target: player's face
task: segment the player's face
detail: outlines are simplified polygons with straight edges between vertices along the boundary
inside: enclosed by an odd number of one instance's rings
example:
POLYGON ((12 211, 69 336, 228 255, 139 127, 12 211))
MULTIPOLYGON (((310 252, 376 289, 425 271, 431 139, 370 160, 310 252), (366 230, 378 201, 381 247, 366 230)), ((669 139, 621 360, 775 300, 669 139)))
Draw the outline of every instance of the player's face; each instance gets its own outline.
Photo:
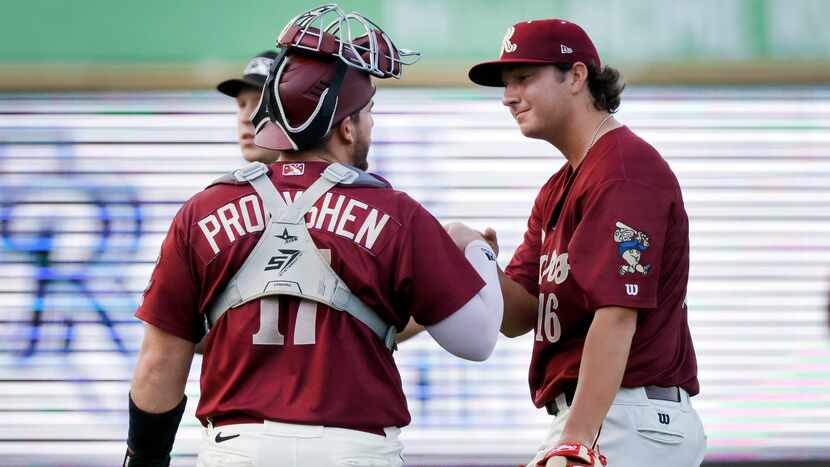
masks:
POLYGON ((355 123, 356 137, 352 159, 352 165, 362 170, 368 170, 368 154, 372 139, 373 120, 372 111, 374 103, 372 99, 360 112, 359 117, 355 123))
POLYGON ((520 65, 505 67, 501 74, 505 87, 502 101, 504 105, 508 106, 523 135, 533 138, 548 139, 562 129, 562 124, 569 112, 568 88, 563 77, 563 72, 550 65, 520 65))
POLYGON ((244 159, 249 162, 260 161, 258 162, 269 163, 274 162, 278 157, 278 152, 272 151, 258 147, 254 143, 254 126, 250 120, 250 116, 256 108, 259 102, 261 90, 253 87, 245 87, 239 93, 236 98, 237 104, 237 120, 238 142, 244 159))

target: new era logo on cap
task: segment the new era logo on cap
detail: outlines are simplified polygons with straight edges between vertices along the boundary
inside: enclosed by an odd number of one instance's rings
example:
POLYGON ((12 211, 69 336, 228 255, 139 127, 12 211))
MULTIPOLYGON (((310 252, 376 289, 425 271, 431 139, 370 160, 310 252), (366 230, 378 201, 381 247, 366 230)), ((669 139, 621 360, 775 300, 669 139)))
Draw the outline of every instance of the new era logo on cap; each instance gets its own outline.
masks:
POLYGON ((563 44, 560 44, 560 49, 562 54, 569 54, 573 53, 573 49, 563 44))

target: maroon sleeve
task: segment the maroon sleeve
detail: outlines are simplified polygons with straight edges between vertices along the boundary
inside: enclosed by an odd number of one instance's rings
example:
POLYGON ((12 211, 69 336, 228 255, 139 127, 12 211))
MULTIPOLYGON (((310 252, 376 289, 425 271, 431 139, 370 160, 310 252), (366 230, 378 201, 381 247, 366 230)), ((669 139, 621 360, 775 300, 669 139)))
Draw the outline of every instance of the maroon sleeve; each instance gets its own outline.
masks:
POLYGON ((484 282, 438 221, 419 204, 409 222, 405 225, 400 237, 399 253, 395 267, 395 309, 404 311, 422 325, 436 324, 452 314, 473 298, 484 285, 484 282))
POLYGON ((656 307, 660 267, 672 199, 671 194, 648 185, 626 180, 616 180, 605 183, 592 192, 585 195, 582 218, 570 242, 568 249, 568 259, 574 279, 585 293, 590 308, 595 309, 606 306, 619 306, 637 309, 647 309, 656 307))
POLYGON ((196 343, 202 339, 205 333, 203 319, 199 312, 199 287, 192 271, 187 245, 184 240, 182 209, 175 217, 161 248, 159 257, 147 288, 144 293, 143 300, 135 314, 138 318, 171 334, 196 343))
POLYGON ((516 249, 510 262, 505 270, 505 274, 514 281, 518 283, 534 297, 538 296, 539 282, 539 262, 541 249, 543 216, 548 183, 540 191, 535 201, 527 224, 527 228, 522 242, 516 249))

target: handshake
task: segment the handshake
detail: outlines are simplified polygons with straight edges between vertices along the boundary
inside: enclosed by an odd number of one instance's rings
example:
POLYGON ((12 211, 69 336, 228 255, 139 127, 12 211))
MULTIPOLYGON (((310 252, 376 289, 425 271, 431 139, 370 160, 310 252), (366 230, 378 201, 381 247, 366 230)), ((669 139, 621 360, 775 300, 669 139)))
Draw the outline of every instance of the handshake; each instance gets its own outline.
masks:
POLYGON ((444 225, 445 230, 456 245, 463 253, 468 244, 476 240, 484 240, 492 248, 494 253, 498 256, 499 250, 497 235, 494 229, 488 227, 482 232, 473 229, 462 223, 455 222, 444 225))

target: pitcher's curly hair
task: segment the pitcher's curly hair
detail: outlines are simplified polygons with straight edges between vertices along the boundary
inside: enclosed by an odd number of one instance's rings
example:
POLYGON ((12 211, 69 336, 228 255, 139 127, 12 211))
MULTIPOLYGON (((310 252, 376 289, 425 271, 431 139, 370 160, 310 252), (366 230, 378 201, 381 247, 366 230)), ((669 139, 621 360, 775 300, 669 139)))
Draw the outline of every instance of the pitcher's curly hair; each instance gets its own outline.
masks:
MULTIPOLYGON (((607 66, 603 67, 599 72, 592 66, 586 64, 588 71, 588 86, 594 101, 594 105, 597 110, 605 110, 611 113, 615 113, 618 109, 620 104, 620 98, 625 86, 620 73, 617 69, 607 66)), ((568 71, 572 68, 572 64, 566 63, 555 64, 556 68, 564 72, 568 71)))

